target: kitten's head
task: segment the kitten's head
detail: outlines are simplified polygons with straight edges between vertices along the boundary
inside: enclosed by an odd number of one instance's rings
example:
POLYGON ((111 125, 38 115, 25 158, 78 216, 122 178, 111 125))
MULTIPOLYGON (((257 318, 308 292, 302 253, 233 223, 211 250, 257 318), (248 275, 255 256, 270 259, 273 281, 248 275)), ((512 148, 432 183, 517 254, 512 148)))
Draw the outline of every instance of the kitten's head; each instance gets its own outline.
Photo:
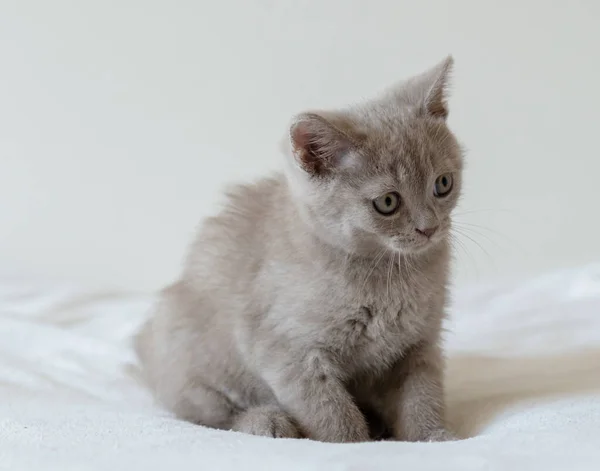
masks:
POLYGON ((288 177, 295 197, 305 218, 324 239, 347 251, 373 254, 385 248, 404 253, 417 253, 428 249, 446 238, 450 229, 451 214, 461 193, 462 155, 458 142, 445 123, 448 115, 446 89, 453 58, 449 58, 421 75, 411 78, 378 99, 347 110, 328 112, 310 112, 299 115, 292 124, 290 132, 293 160, 288 177))

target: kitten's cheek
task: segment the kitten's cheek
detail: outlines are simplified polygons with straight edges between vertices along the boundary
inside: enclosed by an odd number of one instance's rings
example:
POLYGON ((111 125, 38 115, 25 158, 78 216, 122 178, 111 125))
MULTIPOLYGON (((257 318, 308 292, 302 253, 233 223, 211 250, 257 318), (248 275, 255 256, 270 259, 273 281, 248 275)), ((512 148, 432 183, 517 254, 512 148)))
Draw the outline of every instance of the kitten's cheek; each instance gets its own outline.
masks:
POLYGON ((440 228, 436 234, 432 237, 431 242, 435 244, 440 242, 448 236, 448 226, 446 225, 440 228))
POLYGON ((397 250, 398 246, 398 242, 396 238, 383 236, 379 239, 381 246, 386 248, 390 250, 397 250))
POLYGON ((386 246, 387 248, 396 252, 402 253, 402 252, 406 251, 406 244, 400 238, 396 237, 395 238, 391 238, 386 240, 386 246))

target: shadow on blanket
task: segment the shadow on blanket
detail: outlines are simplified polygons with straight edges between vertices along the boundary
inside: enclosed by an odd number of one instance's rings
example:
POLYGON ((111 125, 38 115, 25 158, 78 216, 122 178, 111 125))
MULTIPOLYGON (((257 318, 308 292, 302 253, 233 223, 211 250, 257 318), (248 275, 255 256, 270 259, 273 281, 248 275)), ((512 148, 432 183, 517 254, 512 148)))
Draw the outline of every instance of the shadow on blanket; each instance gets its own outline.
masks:
POLYGON ((450 358, 448 362, 447 375, 447 403, 448 421, 453 429, 464 438, 471 437, 477 434, 497 416, 506 410, 521 405, 531 404, 600 390, 600 349, 596 349, 560 355, 518 358, 503 358, 469 355, 450 358))

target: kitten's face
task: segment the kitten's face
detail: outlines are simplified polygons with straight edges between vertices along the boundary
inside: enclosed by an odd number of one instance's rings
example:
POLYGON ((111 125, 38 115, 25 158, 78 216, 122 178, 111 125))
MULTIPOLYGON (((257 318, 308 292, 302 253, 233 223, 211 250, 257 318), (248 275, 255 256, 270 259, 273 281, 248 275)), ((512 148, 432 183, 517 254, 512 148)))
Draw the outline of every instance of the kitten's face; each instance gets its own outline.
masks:
POLYGON ((462 176, 462 160, 460 148, 443 121, 422 119, 414 120, 392 133, 387 130, 369 131, 359 150, 350 150, 346 157, 357 164, 338 172, 326 179, 313 178, 306 190, 310 193, 304 200, 311 217, 328 232, 330 241, 339 245, 349 251, 375 254, 385 248, 404 253, 415 253, 428 249, 445 238, 450 230, 452 212, 460 195, 462 176))
POLYGON ((452 212, 460 195, 462 176, 462 154, 456 139, 446 126, 447 110, 443 93, 447 73, 451 64, 451 59, 420 77, 408 82, 399 91, 360 108, 346 112, 303 114, 292 128, 292 142, 300 174, 292 182, 299 191, 295 192, 314 227, 331 243, 350 252, 377 254, 387 249, 408 254, 425 251, 448 236, 452 212))
POLYGON ((349 239, 351 246, 379 246, 405 253, 414 253, 427 249, 447 236, 451 225, 451 215, 460 194, 462 178, 462 160, 460 148, 443 122, 424 119, 410 122, 393 137, 380 132, 370 136, 363 151, 365 163, 355 174, 340 175, 336 186, 341 194, 345 194, 345 201, 338 201, 340 215, 353 223, 349 239))

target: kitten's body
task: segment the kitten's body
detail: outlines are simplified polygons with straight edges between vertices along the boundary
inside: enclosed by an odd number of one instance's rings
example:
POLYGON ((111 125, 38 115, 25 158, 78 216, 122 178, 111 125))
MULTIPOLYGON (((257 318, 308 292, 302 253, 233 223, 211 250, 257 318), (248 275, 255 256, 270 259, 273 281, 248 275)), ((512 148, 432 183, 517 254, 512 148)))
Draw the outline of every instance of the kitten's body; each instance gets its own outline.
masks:
MULTIPOLYGON (((315 168, 314 156, 326 157, 311 148, 310 155, 298 156, 302 169, 290 168, 287 174, 232 189, 224 212, 206 221, 191 249, 180 280, 165 290, 154 314, 136 341, 150 384, 159 399, 180 417, 208 426, 273 436, 302 436, 327 441, 363 441, 386 432, 397 439, 430 440, 450 438, 443 425, 442 357, 439 342, 446 299, 449 253, 447 236, 442 235, 429 244, 411 229, 402 236, 402 244, 417 244, 414 250, 402 252, 379 242, 380 232, 392 230, 390 219, 377 219, 364 209, 347 208, 352 194, 373 191, 363 179, 378 181, 377 186, 387 188, 398 179, 407 179, 418 189, 431 179, 424 168, 432 167, 431 156, 440 149, 449 153, 452 170, 460 173, 460 153, 456 142, 435 115, 405 121, 401 131, 391 127, 385 112, 373 117, 363 113, 353 121, 354 136, 361 136, 360 158, 373 159, 358 177, 345 164, 338 176, 297 176, 315 168), (398 176, 397 156, 389 156, 391 147, 411 150, 398 176), (424 139, 422 133, 432 131, 438 141, 424 139), (372 232, 367 222, 382 226, 372 232)), ((446 232, 450 221, 405 192, 406 206, 424 208, 410 220, 424 219, 427 226, 433 216, 446 232)), ((291 136, 294 146, 302 148, 302 136, 291 136)))

